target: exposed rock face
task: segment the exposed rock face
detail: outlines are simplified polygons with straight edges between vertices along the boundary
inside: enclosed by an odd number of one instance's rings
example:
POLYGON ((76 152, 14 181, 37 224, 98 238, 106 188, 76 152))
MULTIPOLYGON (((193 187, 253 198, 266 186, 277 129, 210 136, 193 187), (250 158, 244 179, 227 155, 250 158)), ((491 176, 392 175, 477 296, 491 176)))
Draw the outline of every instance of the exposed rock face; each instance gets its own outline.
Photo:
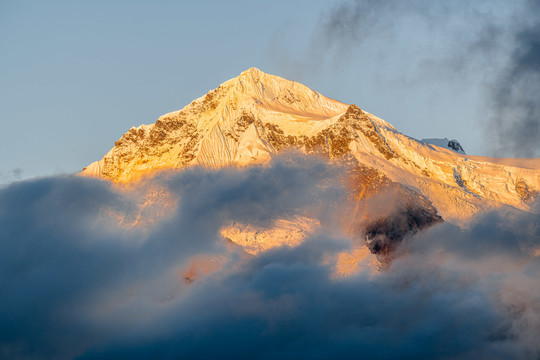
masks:
POLYGON ((307 153, 312 153, 326 156, 332 159, 336 159, 350 153, 349 145, 358 138, 357 132, 363 134, 386 159, 391 159, 394 155, 384 138, 377 131, 374 124, 365 113, 355 105, 352 105, 347 108, 346 112, 337 119, 334 123, 323 129, 316 134, 311 136, 302 135, 298 136, 285 135, 285 132, 277 125, 268 123, 263 126, 263 138, 269 142, 276 151, 293 148, 301 148, 307 153))
POLYGON ((382 263, 389 261, 392 253, 401 241, 432 225, 443 222, 442 218, 429 200, 417 192, 391 180, 381 172, 375 169, 362 166, 358 166, 350 172, 348 179, 355 207, 349 220, 352 234, 365 241, 367 246, 373 254, 377 255, 382 263))
POLYGON ((457 140, 454 139, 449 141, 447 146, 457 152, 465 153, 464 149, 463 148, 457 140))
POLYGON ((533 200, 537 195, 538 191, 532 190, 526 182, 522 179, 518 179, 515 183, 515 189, 520 198, 525 202, 529 202, 533 200))
POLYGON ((365 235, 368 248, 374 253, 382 257, 383 261, 388 261, 389 257, 401 241, 435 224, 443 222, 442 218, 437 214, 437 210, 433 207, 429 201, 417 194, 412 194, 400 193, 407 198, 405 202, 395 207, 388 215, 382 216, 375 220, 365 224, 365 235))

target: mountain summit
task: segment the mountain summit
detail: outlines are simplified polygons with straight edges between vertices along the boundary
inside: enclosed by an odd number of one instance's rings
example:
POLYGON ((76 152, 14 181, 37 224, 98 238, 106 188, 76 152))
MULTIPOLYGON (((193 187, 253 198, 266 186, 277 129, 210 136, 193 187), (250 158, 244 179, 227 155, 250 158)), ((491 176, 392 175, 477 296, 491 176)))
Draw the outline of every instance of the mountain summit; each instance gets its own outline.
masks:
POLYGON ((269 154, 277 152, 268 139, 270 131, 280 129, 293 136, 299 136, 318 132, 324 126, 326 121, 345 112, 348 106, 338 101, 327 98, 301 84, 275 76, 269 75, 255 68, 251 68, 194 101, 181 110, 162 115, 153 125, 142 125, 131 129, 115 143, 115 147, 100 161, 92 164, 82 173, 122 182, 129 181, 147 171, 160 168, 181 167, 195 164, 218 167, 233 163, 246 164, 269 159, 269 154))
POLYGON ((454 140, 446 142, 447 146, 442 146, 436 141, 418 141, 400 133, 392 125, 354 105, 349 105, 327 97, 299 83, 265 73, 255 68, 250 68, 179 110, 163 115, 153 124, 134 127, 122 136, 102 159, 91 164, 82 171, 82 175, 97 177, 117 182, 128 182, 159 169, 178 168, 194 165, 217 167, 232 165, 243 166, 270 161, 271 155, 289 149, 298 149, 308 154, 313 153, 325 156, 335 161, 346 158, 351 159, 362 169, 373 172, 388 180, 429 199, 442 217, 446 220, 459 222, 483 210, 511 208, 529 211, 540 187, 540 159, 501 159, 465 155, 460 144, 454 140))

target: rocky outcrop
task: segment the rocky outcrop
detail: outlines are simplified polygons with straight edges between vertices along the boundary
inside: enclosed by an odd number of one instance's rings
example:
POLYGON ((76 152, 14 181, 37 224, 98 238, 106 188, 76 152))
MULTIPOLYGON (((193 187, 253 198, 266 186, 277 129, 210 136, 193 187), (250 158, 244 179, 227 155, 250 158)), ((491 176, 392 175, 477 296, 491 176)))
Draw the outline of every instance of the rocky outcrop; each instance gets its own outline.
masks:
POLYGON ((403 240, 435 224, 444 222, 437 210, 427 198, 414 190, 392 181, 380 171, 363 165, 359 165, 352 169, 348 174, 347 180, 350 193, 355 204, 354 209, 349 219, 351 232, 360 242, 364 242, 372 253, 378 256, 382 263, 389 262, 395 249, 403 240))
POLYGON ((457 140, 453 139, 448 142, 447 147, 457 152, 465 153, 464 149, 463 148, 459 142, 457 140))

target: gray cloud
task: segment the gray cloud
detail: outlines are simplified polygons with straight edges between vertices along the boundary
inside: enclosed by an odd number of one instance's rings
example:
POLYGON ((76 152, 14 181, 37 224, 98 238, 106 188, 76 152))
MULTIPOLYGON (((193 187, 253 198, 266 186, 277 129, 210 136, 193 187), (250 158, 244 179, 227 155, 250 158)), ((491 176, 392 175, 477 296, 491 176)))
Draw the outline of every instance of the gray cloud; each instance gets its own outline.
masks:
POLYGON ((15 183, 0 191, 0 351, 1 358, 196 358, 273 358, 296 359, 359 358, 399 359, 444 358, 538 358, 540 349, 534 340, 540 336, 537 279, 540 274, 539 259, 530 255, 539 245, 538 216, 502 220, 495 215, 481 219, 467 232, 446 224, 406 240, 399 249, 399 256, 385 272, 374 276, 363 274, 342 280, 330 279, 334 268, 326 260, 349 246, 352 240, 338 230, 339 218, 331 220, 337 206, 346 205, 336 171, 320 160, 294 156, 275 159, 270 166, 220 170, 188 169, 179 173, 162 173, 126 190, 93 179, 58 177, 15 183), (246 259, 236 249, 225 246, 217 231, 229 221, 262 224, 282 216, 308 213, 330 219, 322 230, 299 247, 274 249, 259 257, 246 259), (187 286, 178 272, 200 253, 228 258, 220 270, 187 286), (156 216, 157 220, 143 226, 127 227, 149 194, 156 194, 158 188, 178 201, 175 205, 147 209, 146 217, 156 216))
MULTIPOLYGON (((540 157, 540 148, 537 144, 540 137, 540 72, 539 65, 540 6, 537 0, 518 1, 511 6, 505 1, 397 1, 350 0, 336 2, 323 12, 304 52, 294 52, 282 46, 277 39, 272 45, 272 53, 284 74, 302 80, 318 72, 330 61, 341 74, 350 66, 370 69, 363 73, 384 80, 384 74, 400 66, 400 71, 389 81, 389 86, 418 87, 440 83, 450 87, 451 91, 470 91, 478 88, 484 100, 475 105, 479 110, 479 122, 484 124, 483 141, 490 153, 499 156, 540 157), (400 60, 393 62, 389 57, 400 60)), ((450 102, 454 95, 447 94, 450 102)))
MULTIPOLYGON (((320 18, 311 36, 304 54, 293 54, 276 40, 272 45, 278 63, 288 71, 298 71, 300 77, 319 70, 326 60, 333 60, 343 72, 343 64, 350 65, 354 59, 354 66, 364 66, 370 62, 361 59, 375 59, 383 65, 386 56, 400 56, 400 61, 409 66, 413 66, 414 78, 420 73, 425 77, 431 71, 430 78, 434 77, 452 79, 455 71, 462 71, 476 65, 470 63, 471 55, 493 51, 497 44, 502 24, 493 17, 494 9, 504 3, 458 1, 454 2, 419 0, 405 2, 397 0, 378 1, 374 0, 350 0, 335 2, 320 14, 320 18), (416 34, 406 32, 411 30, 438 33, 437 41, 423 39, 416 34), (407 48, 416 49, 413 53, 405 53, 407 48), (422 47, 423 52, 417 52, 418 45, 422 47), (466 25, 474 22, 475 26, 471 28, 466 25), (402 37, 402 33, 407 33, 407 37, 402 37), (386 46, 373 46, 382 43, 386 46), (445 46, 441 48, 439 41, 445 46)), ((405 79, 395 79, 396 83, 405 79)), ((279 35, 283 37, 282 28, 279 35)))
POLYGON ((492 106, 496 110, 490 125, 494 125, 491 129, 495 136, 494 148, 500 155, 509 152, 517 156, 528 157, 540 157, 540 20, 540 2, 532 0, 528 2, 526 21, 520 22, 513 35, 514 41, 512 54, 509 62, 498 76, 495 83, 493 93, 492 106), (528 22, 527 19, 533 19, 533 22, 528 22))
POLYGON ((242 268, 223 277, 211 278, 195 287, 184 302, 175 307, 163 327, 167 328, 165 339, 141 345, 137 342, 142 334, 135 333, 120 346, 116 343, 90 352, 84 358, 129 358, 172 357, 177 354, 190 358, 232 357, 243 358, 327 359, 332 358, 422 359, 444 358, 477 359, 537 358, 540 353, 536 340, 540 332, 540 314, 537 302, 539 292, 535 284, 540 270, 539 261, 530 256, 531 245, 538 246, 538 218, 522 218, 501 227, 501 219, 492 215, 478 221, 478 225, 465 232, 448 224, 434 228, 426 234, 412 239, 404 245, 402 256, 396 260, 388 271, 374 278, 360 275, 343 281, 330 280, 331 268, 320 264, 326 252, 338 250, 339 239, 325 237, 313 239, 292 250, 280 249, 252 260, 242 268), (528 225, 527 231, 520 227, 524 223, 528 225), (478 248, 469 253, 470 246, 478 248))
POLYGON ((447 43, 446 49, 435 51, 436 44, 428 44, 426 51, 416 54, 414 77, 422 79, 428 78, 436 81, 459 82, 461 86, 468 86, 463 80, 480 76, 484 84, 488 107, 483 120, 487 129, 485 138, 493 153, 502 156, 534 157, 540 155, 538 143, 540 136, 540 79, 540 3, 535 0, 517 2, 513 16, 502 22, 494 10, 503 7, 503 3, 495 4, 491 2, 468 2, 416 1, 412 2, 386 1, 379 2, 358 0, 351 2, 343 2, 335 6, 324 21, 317 37, 324 39, 319 46, 326 54, 334 48, 339 56, 347 56, 347 48, 360 48, 365 39, 390 33, 391 38, 397 39, 398 23, 404 19, 415 19, 439 33, 445 33, 441 40, 447 43))
MULTIPOLYGON (((333 170, 318 160, 304 160, 293 158, 279 158, 271 168, 226 169, 219 171, 193 169, 177 174, 164 173, 126 192, 103 182, 92 179, 68 177, 56 177, 15 183, 0 191, 0 285, 1 290, 0 315, 3 320, 0 329, 0 349, 3 358, 71 358, 92 344, 101 342, 120 327, 124 330, 155 311, 156 303, 178 290, 178 279, 170 274, 173 268, 187 264, 191 256, 199 253, 224 252, 225 247, 217 232, 223 224, 232 220, 257 224, 313 207, 331 192, 341 190, 331 186, 333 170), (147 195, 163 188, 174 199, 180 199, 179 205, 167 208, 162 221, 144 228, 131 228, 119 225, 132 223, 147 195), (126 298, 126 307, 133 306, 130 319, 117 314, 115 324, 110 324, 108 319, 93 320, 109 306, 114 306, 114 298, 126 298), (136 315, 138 305, 146 310, 141 318, 136 315), (326 181, 328 189, 322 189, 317 185, 326 181), (135 299, 130 301, 130 291, 136 291, 135 299), (154 285, 155 278, 164 278, 154 285)), ((149 207, 146 218, 159 217, 160 208, 149 207)))

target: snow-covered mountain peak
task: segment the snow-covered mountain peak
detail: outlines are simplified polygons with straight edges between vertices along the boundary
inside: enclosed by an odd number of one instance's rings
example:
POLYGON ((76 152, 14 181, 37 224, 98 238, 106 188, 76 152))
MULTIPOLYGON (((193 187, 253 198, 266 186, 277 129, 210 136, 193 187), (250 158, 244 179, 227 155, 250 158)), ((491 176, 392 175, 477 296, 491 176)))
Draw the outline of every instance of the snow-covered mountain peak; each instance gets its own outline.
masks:
POLYGON ((271 75, 266 73, 255 67, 252 67, 248 69, 240 73, 240 74, 236 79, 244 77, 250 77, 256 79, 261 80, 268 77, 272 77, 279 78, 278 76, 271 75))
POLYGON ((106 155, 83 170, 82 175, 94 176, 118 182, 128 182, 157 169, 178 168, 193 165, 216 167, 262 163, 269 160, 273 154, 292 149, 318 154, 336 161, 343 157, 353 158, 362 169, 370 169, 393 182, 407 187, 430 199, 444 219, 464 219, 479 211, 508 205, 528 212, 540 186, 539 159, 497 160, 466 155, 457 140, 439 139, 427 139, 419 141, 402 134, 387 122, 358 108, 327 97, 299 83, 266 73, 255 68, 250 68, 179 110, 163 115, 153 124, 132 128, 120 138, 106 155))
POLYGON ((298 115, 308 118, 323 119, 338 115, 346 110, 347 104, 328 98, 316 91, 312 90, 303 84, 282 78, 278 76, 268 74, 256 68, 250 68, 224 84, 235 83, 234 91, 247 97, 248 101, 253 102, 253 105, 262 107, 266 110, 291 113, 300 112, 298 115))

